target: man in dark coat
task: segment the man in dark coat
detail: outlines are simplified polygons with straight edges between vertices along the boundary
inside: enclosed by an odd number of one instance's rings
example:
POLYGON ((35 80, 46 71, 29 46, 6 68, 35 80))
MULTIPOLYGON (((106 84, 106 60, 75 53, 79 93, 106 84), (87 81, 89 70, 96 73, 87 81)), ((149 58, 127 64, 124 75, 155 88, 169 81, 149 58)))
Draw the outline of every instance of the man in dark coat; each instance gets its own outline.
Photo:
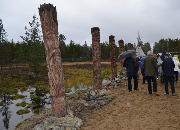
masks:
POLYGON ((138 66, 134 58, 134 56, 133 56, 126 58, 124 62, 123 67, 126 67, 128 80, 128 88, 130 93, 132 93, 132 87, 131 80, 133 77, 134 81, 134 89, 135 91, 139 90, 138 87, 137 74, 138 70, 138 66))
POLYGON ((169 95, 168 86, 168 80, 170 82, 172 93, 172 95, 175 95, 174 80, 174 70, 175 66, 174 61, 170 58, 170 54, 167 53, 165 56, 165 59, 163 63, 162 62, 162 66, 164 74, 165 90, 166 91, 165 94, 168 95, 169 95))
POLYGON ((145 69, 145 73, 146 79, 148 83, 148 88, 149 94, 152 94, 152 90, 151 81, 152 79, 153 85, 153 93, 157 95, 158 97, 159 95, 157 92, 157 85, 156 78, 158 66, 157 68, 157 62, 156 60, 153 56, 153 52, 149 51, 148 54, 149 55, 145 58, 144 63, 143 65, 145 69))
POLYGON ((164 61, 166 52, 165 50, 162 55, 160 57, 162 61, 164 61))

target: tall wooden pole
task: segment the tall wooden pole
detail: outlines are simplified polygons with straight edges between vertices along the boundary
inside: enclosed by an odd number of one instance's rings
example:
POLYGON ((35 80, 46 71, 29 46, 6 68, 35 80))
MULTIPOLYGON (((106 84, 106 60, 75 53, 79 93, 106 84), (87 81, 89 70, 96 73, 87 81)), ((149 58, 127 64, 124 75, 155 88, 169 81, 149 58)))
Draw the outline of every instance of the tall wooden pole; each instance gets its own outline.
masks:
POLYGON ((134 49, 133 44, 129 43, 128 42, 128 46, 127 49, 130 50, 134 50, 135 48, 134 49))
POLYGON ((117 67, 116 62, 115 49, 115 42, 114 37, 116 36, 111 35, 110 37, 109 35, 109 39, 110 51, 111 63, 112 77, 112 78, 116 78, 117 76, 117 67))
POLYGON ((97 27, 93 27, 92 29, 91 27, 92 41, 92 49, 93 65, 93 89, 102 89, 102 85, 101 72, 101 58, 100 43, 100 29, 97 27))
MULTIPOLYGON (((122 39, 118 41, 119 45, 119 54, 121 54, 124 50, 124 41, 122 39)), ((123 71, 123 60, 120 60, 121 68, 121 74, 123 71)))
POLYGON ((50 92, 52 100, 53 115, 56 116, 60 117, 65 116, 67 112, 66 112, 65 93, 65 86, 63 69, 61 57, 61 53, 59 48, 58 33, 58 25, 57 16, 56 7, 50 4, 42 4, 44 5, 40 5, 39 12, 41 23, 45 48, 47 65, 49 71, 48 72, 49 81, 50 85, 50 92))

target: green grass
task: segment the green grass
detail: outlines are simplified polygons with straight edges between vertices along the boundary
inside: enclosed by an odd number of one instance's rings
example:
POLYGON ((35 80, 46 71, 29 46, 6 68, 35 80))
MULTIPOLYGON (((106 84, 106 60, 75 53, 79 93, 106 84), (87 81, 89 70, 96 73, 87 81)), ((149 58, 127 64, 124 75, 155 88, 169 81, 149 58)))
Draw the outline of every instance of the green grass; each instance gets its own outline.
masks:
POLYGON ((27 114, 31 111, 27 109, 21 109, 16 112, 18 115, 27 114))
MULTIPOLYGON (((73 87, 78 88, 83 85, 86 86, 91 86, 93 83, 93 69, 91 68, 84 68, 68 67, 64 67, 64 75, 65 83, 66 93, 70 92, 71 88, 73 87)), ((26 83, 27 81, 23 79, 23 76, 15 75, 8 75, 4 76, 0 76, 0 96, 5 92, 9 93, 11 95, 15 95, 10 97, 12 100, 16 100, 20 98, 24 98, 25 96, 20 95, 16 94, 18 93, 18 90, 23 91, 27 91, 28 87, 26 83)), ((44 81, 40 80, 38 81, 32 81, 32 82, 31 86, 35 87, 38 90, 43 93, 50 93, 50 89, 49 82, 45 80, 44 81)), ((101 75, 102 79, 107 79, 111 77, 111 68, 110 66, 108 67, 102 67, 101 70, 101 75)), ((120 66, 117 66, 117 72, 120 71, 120 66)), ((31 92, 31 95, 35 93, 36 92, 31 92)), ((45 75, 43 76, 47 78, 47 75, 45 75)))

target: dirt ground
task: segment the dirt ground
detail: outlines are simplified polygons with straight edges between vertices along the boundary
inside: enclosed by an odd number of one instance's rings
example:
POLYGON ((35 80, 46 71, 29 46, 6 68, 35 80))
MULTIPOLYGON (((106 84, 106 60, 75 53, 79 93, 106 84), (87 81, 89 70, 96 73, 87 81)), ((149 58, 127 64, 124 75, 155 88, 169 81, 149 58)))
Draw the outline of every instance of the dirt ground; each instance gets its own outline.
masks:
MULTIPOLYGON (((162 86, 159 79, 157 80, 158 84, 158 91, 160 94, 160 96, 152 95, 154 94, 150 95, 148 93, 147 87, 148 88, 147 84, 142 84, 142 77, 140 77, 139 84, 139 91, 133 91, 133 93, 129 94, 127 87, 127 86, 110 90, 109 93, 116 97, 115 98, 111 103, 110 103, 102 108, 98 113, 94 114, 91 115, 88 121, 81 129, 82 130, 180 130, 180 80, 177 84, 176 82, 175 85, 176 96, 172 96, 171 94, 170 85, 169 87, 169 91, 170 95, 164 95, 164 83, 162 86)), ((123 80, 125 81, 127 85, 127 80, 123 80)))

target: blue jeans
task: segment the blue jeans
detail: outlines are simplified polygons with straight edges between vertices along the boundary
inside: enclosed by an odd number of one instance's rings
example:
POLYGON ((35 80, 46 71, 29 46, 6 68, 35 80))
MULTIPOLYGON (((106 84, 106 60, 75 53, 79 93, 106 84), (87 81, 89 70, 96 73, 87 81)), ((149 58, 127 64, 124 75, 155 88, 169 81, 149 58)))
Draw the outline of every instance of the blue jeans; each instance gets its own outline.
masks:
POLYGON ((168 87, 168 80, 170 82, 172 93, 175 93, 174 82, 174 76, 164 76, 165 80, 164 78, 165 86, 166 95, 167 94, 169 94, 168 87))
POLYGON ((153 85, 153 92, 157 92, 157 86, 156 77, 152 76, 146 76, 146 79, 148 83, 148 88, 149 94, 152 94, 152 90, 151 81, 152 79, 153 85))

